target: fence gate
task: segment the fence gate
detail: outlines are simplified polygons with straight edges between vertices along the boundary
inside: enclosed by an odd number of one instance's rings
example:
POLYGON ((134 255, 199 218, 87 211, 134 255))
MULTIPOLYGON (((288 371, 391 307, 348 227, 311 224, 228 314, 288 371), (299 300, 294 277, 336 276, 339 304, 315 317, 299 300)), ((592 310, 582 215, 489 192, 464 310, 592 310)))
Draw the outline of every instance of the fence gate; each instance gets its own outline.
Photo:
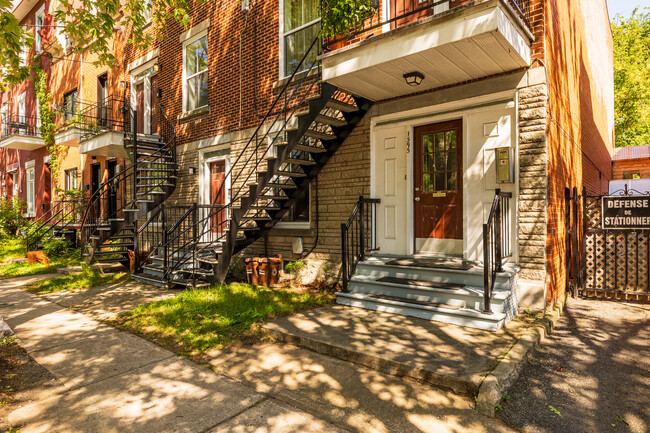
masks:
POLYGON ((650 211, 650 195, 633 195, 627 190, 607 196, 589 196, 583 189, 582 200, 582 236, 580 272, 577 278, 576 284, 582 296, 648 300, 650 296, 650 223, 650 217, 643 215, 650 211))

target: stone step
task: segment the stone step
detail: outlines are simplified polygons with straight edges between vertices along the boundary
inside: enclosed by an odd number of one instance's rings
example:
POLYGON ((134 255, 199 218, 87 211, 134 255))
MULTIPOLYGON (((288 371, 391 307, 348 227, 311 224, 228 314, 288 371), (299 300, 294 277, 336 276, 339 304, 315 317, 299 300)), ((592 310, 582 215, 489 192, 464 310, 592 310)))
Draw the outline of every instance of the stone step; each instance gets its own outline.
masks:
POLYGON ((161 278, 155 277, 147 274, 141 273, 133 274, 132 277, 135 280, 139 282, 163 288, 169 288, 169 283, 161 278))
MULTIPOLYGON (((471 308, 480 311, 484 309, 484 297, 483 288, 449 283, 440 283, 424 280, 389 277, 378 278, 365 275, 356 275, 349 281, 348 290, 352 293, 356 293, 372 295, 382 295, 399 297, 408 300, 446 304, 461 307, 471 308)), ((493 292, 491 299, 492 312, 501 313, 505 312, 505 304, 510 295, 510 290, 504 289, 498 289, 493 292)))
POLYGON ((413 317, 485 330, 498 331, 505 323, 507 316, 503 313, 497 313, 487 314, 475 309, 459 307, 447 304, 437 304, 425 302, 411 301, 407 299, 359 293, 348 293, 338 292, 335 299, 338 304, 413 317))
MULTIPOLYGON (((477 265, 467 269, 391 264, 397 258, 382 256, 372 256, 357 265, 356 271, 355 275, 360 275, 369 276, 377 278, 386 277, 394 277, 403 279, 422 280, 443 283, 450 283, 461 285, 476 287, 483 287, 484 281, 483 266, 477 265)), ((495 290, 500 289, 510 290, 512 283, 512 278, 517 274, 517 268, 511 265, 505 265, 504 272, 497 274, 495 285, 495 290)))

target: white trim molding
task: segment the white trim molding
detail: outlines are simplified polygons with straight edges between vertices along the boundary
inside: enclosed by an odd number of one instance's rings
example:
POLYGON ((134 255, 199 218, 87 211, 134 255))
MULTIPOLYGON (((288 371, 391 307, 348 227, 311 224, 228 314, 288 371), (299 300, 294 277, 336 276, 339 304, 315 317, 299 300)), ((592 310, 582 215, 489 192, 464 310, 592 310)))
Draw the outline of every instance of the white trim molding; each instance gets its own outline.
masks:
POLYGON ((193 38, 198 37, 199 33, 201 33, 208 30, 210 26, 210 21, 211 20, 207 19, 197 24, 183 33, 179 37, 179 43, 183 43, 187 40, 193 38))

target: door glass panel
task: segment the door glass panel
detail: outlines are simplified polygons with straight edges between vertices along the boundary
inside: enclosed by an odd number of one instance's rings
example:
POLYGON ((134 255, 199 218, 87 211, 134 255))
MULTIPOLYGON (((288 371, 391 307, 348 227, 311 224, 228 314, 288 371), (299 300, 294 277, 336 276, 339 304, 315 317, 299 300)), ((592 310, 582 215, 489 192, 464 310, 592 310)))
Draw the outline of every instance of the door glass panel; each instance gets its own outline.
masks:
POLYGON ((456 131, 448 131, 446 134, 447 148, 450 150, 456 149, 456 131))
POLYGON ((455 171, 451 172, 447 172, 447 190, 452 191, 456 191, 457 189, 457 173, 458 172, 455 171))
POLYGON ((443 153, 439 153, 435 154, 435 170, 438 171, 444 171, 445 169, 445 154, 443 153))
POLYGON ((442 173, 435 173, 435 191, 443 191, 446 189, 445 186, 445 172, 440 172, 442 173))
POLYGON ((435 151, 444 151, 445 147, 444 146, 444 132, 440 132, 435 134, 435 151))
POLYGON ((447 170, 456 170, 457 166, 457 156, 456 152, 448 152, 447 155, 447 170))
POLYGON ((432 193, 433 191, 433 185, 432 174, 430 173, 425 173, 423 176, 423 192, 426 193, 432 193))
POLYGON ((433 170, 433 164, 432 155, 428 155, 427 154, 423 155, 423 172, 432 172, 433 170))
POLYGON ((430 134, 425 134, 423 137, 423 153, 432 153, 433 151, 433 136, 430 134))

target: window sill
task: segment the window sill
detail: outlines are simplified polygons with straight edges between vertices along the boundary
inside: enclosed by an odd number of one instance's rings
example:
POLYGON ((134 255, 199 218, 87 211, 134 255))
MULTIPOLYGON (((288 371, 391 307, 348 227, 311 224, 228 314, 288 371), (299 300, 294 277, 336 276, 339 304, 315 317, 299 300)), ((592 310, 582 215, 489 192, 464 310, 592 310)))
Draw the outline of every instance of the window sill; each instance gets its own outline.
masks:
POLYGON ((315 232, 311 227, 309 222, 280 222, 275 225, 275 227, 268 233, 272 236, 278 236, 295 237, 299 236, 306 237, 315 237, 315 232))
POLYGON ((210 113, 210 107, 211 106, 207 105, 190 111, 187 111, 179 115, 177 119, 179 123, 183 123, 188 122, 202 116, 206 115, 210 113))

